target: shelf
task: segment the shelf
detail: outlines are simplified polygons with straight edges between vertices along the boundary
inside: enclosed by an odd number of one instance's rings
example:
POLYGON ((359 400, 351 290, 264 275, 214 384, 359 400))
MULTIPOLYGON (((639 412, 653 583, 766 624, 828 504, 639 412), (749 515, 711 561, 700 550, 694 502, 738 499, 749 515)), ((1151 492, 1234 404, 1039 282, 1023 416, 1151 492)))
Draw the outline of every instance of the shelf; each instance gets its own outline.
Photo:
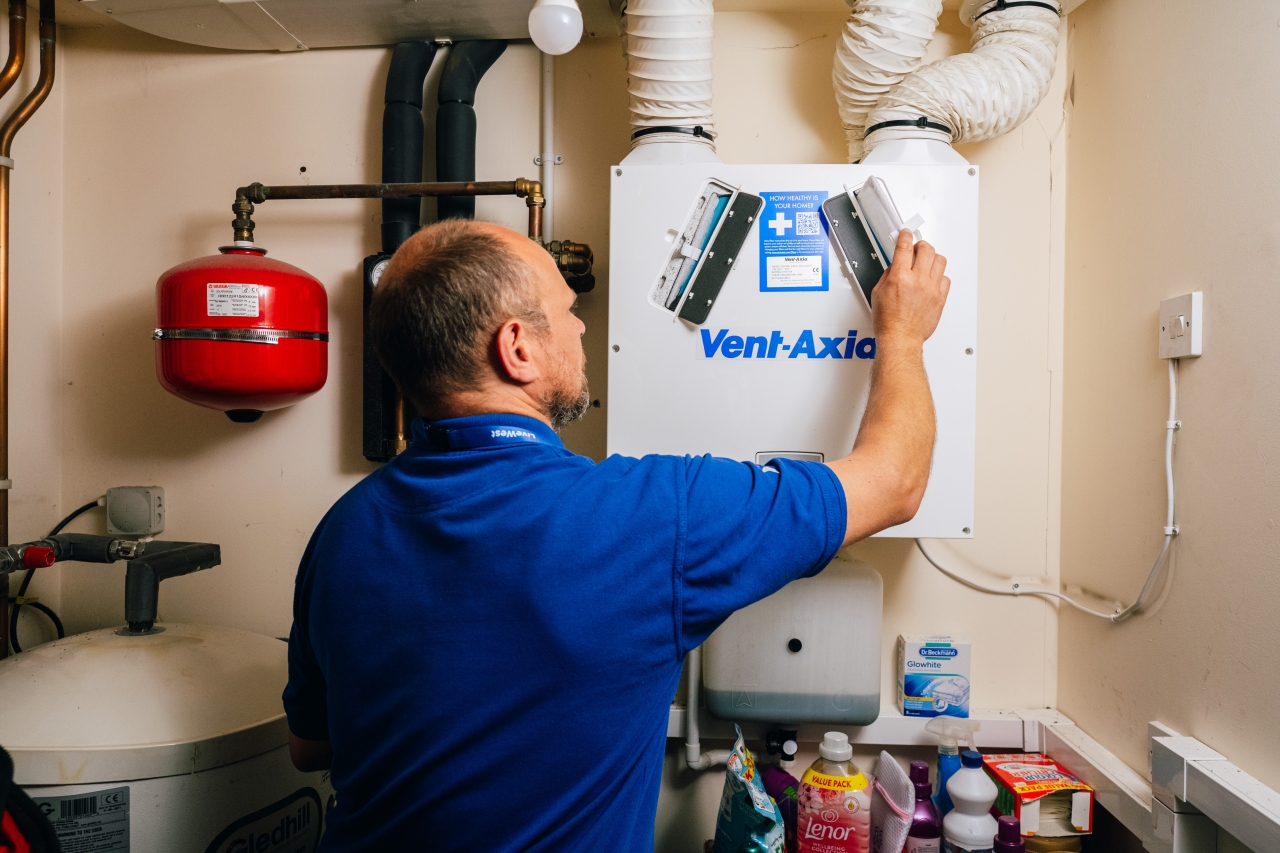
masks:
MULTIPOLYGON (((854 727, 825 724, 803 724, 798 727, 799 742, 819 742, 826 731, 841 731, 847 733, 851 743, 880 746, 936 746, 936 738, 924 730, 929 718, 905 717, 894 708, 885 707, 872 725, 854 727)), ((1034 746, 1028 738, 1039 740, 1039 725, 1043 712, 1019 712, 1003 710, 975 710, 970 717, 982 723, 982 729, 975 735, 979 748, 1021 750, 1034 746)), ((733 722, 714 719, 703 709, 700 718, 700 737, 704 740, 715 739, 730 740, 734 738, 733 722)), ((673 705, 670 709, 667 737, 684 739, 686 708, 673 705)), ((745 722, 740 724, 747 739, 758 739, 777 725, 759 722, 745 722)))

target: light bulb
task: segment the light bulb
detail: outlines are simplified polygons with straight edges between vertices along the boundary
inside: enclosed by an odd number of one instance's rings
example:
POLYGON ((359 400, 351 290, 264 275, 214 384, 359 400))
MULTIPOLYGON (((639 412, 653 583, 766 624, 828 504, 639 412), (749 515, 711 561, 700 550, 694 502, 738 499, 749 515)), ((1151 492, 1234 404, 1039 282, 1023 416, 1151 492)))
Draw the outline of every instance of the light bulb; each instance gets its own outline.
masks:
POLYGON ((583 28, 583 21, 581 12, 575 0, 537 0, 529 15, 528 26, 531 38, 540 51, 550 55, 560 55, 566 53, 575 47, 581 39, 583 28))

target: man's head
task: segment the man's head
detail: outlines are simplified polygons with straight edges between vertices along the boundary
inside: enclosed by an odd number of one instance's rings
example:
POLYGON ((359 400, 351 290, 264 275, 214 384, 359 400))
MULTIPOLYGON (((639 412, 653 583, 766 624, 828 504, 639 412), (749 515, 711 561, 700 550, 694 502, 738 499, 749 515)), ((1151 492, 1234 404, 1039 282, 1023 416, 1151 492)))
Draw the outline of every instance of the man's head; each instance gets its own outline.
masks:
POLYGON ((509 412, 539 416, 558 429, 582 416, 589 402, 581 337, 586 328, 572 312, 577 297, 564 281, 549 254, 534 242, 500 226, 455 219, 424 227, 397 251, 381 278, 370 307, 369 327, 374 351, 403 392, 423 415, 432 419, 484 413, 509 412))

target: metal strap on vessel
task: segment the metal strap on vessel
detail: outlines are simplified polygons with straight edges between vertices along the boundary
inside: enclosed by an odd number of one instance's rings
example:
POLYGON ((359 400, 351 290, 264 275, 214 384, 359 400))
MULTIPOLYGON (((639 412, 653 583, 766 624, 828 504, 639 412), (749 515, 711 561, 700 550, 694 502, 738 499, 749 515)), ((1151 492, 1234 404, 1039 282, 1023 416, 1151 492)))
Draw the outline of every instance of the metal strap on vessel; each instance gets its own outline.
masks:
POLYGON ((156 328, 153 333, 153 340, 197 340, 253 343, 275 345, 281 339, 296 339, 329 342, 329 333, 256 328, 220 328, 172 329, 156 328))

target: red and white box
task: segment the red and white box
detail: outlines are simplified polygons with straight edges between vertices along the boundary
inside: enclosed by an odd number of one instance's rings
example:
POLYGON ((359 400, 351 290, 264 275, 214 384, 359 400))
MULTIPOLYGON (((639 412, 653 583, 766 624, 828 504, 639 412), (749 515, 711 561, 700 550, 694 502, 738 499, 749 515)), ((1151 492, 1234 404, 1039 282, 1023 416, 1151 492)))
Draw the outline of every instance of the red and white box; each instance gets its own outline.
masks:
POLYGON ((996 806, 1003 814, 1016 816, 1019 820, 1022 834, 1055 837, 1090 834, 1092 830, 1094 793, 1092 788, 1067 772, 1049 757, 1039 753, 985 754, 983 766, 996 783, 998 790, 996 806))

